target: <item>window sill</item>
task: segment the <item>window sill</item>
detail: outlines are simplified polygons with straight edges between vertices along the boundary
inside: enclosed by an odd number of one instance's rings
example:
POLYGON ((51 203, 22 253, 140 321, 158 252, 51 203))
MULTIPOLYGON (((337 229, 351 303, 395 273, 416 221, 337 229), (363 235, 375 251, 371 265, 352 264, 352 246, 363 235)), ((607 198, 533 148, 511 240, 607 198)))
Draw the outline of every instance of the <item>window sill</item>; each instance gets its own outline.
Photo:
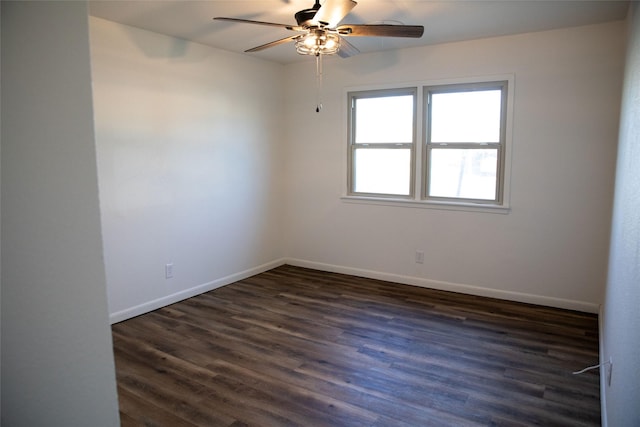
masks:
POLYGON ((341 200, 347 203, 365 204, 385 206, 445 210, 491 213, 496 214, 506 214, 510 213, 510 207, 505 205, 499 205, 475 203, 463 203, 441 202, 422 200, 394 198, 385 198, 361 196, 342 196, 341 200))

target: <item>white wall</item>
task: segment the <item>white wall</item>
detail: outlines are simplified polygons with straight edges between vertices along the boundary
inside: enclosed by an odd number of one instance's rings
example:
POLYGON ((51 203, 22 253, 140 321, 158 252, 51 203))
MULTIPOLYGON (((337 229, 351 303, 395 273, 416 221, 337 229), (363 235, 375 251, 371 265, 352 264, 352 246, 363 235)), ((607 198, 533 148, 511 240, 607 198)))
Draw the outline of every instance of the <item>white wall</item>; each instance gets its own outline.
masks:
POLYGON ((601 362, 612 361, 611 386, 603 381, 603 425, 613 427, 640 426, 640 329, 640 120, 640 7, 635 4, 629 17, 630 29, 620 127, 620 134, 616 181, 608 281, 602 320, 603 324, 601 362))
POLYGON ((118 321, 278 265, 284 255, 281 240, 282 201, 282 65, 275 64, 95 18, 90 18, 96 133, 105 259, 111 320, 118 321), (165 280, 166 263, 174 264, 174 278, 165 280))
POLYGON ((285 67, 91 17, 95 111, 104 241, 111 319, 115 322, 279 264, 285 256, 292 263, 434 287, 597 312, 605 281, 625 34, 622 22, 364 55, 324 63, 323 112, 315 113, 314 59, 285 67), (339 199, 344 190, 345 134, 345 88, 495 75, 515 74, 515 92, 510 213, 497 214, 354 204, 339 199), (164 279, 164 264, 173 262, 175 278, 164 279), (425 251, 425 264, 414 264, 415 250, 425 251))
POLYGON ((441 288, 597 312, 605 283, 625 37, 623 22, 361 55, 324 62, 324 108, 320 114, 315 113, 314 59, 287 66, 287 93, 285 114, 290 125, 285 139, 288 143, 287 255, 297 264, 441 288), (515 77, 515 94, 510 211, 508 215, 348 203, 340 199, 345 187, 346 134, 345 129, 345 88, 393 84, 400 86, 414 82, 513 73, 515 77), (425 264, 414 263, 415 250, 425 251, 425 264))
POLYGON ((87 11, 85 2, 2 2, 2 295, 2 426, 119 426, 113 356, 108 319, 102 251, 92 107, 87 11))

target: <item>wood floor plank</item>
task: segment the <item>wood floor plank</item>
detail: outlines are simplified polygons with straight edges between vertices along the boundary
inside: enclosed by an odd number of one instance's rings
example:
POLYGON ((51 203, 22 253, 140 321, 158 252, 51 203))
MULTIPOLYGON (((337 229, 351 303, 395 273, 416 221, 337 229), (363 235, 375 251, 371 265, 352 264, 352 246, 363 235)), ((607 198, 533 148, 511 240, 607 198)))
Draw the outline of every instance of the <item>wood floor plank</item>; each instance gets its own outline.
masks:
POLYGON ((187 427, 195 427, 196 425, 178 416, 164 408, 154 405, 147 399, 139 396, 122 387, 118 387, 118 391, 121 414, 121 426, 138 426, 157 427, 164 426, 187 427))
POLYGON ((286 265, 112 326, 122 426, 400 426, 599 426, 599 376, 594 370, 578 376, 571 373, 598 362, 598 317, 589 314, 440 291, 286 265))

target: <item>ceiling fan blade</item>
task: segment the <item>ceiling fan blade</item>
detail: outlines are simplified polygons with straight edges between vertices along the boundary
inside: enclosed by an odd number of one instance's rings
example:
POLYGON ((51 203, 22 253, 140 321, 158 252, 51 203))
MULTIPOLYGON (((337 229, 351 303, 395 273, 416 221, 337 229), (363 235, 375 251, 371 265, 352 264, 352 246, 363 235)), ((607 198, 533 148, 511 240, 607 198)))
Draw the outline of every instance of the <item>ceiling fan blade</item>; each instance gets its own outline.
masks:
POLYGON ((361 25, 357 24, 346 24, 338 27, 337 30, 341 36, 374 36, 420 38, 424 32, 424 27, 416 25, 401 25, 379 24, 365 24, 361 25))
POLYGON ((283 28, 294 31, 305 31, 305 29, 301 27, 297 26, 284 24, 274 23, 262 21, 249 20, 237 18, 223 17, 213 17, 214 20, 226 21, 238 23, 244 23, 262 25, 283 28))
POLYGON ((347 58, 356 55, 361 52, 354 45, 349 42, 344 38, 340 37, 340 45, 339 49, 337 53, 341 58, 347 58))
POLYGON ((315 15, 312 22, 324 24, 325 27, 333 28, 358 4, 352 0, 325 0, 325 1, 315 15))
POLYGON ((288 37, 268 43, 249 49, 245 51, 247 53, 260 51, 268 48, 272 47, 292 41, 293 41, 300 36, 296 35, 288 37))

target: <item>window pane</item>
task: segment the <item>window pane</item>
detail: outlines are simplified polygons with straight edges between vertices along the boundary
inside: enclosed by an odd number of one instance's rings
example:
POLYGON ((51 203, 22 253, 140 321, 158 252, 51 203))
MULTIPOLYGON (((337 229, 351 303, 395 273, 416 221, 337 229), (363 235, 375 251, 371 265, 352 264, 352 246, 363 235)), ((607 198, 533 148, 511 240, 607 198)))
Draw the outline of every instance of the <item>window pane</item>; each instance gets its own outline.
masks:
POLYGON ((413 111, 414 95, 403 95, 401 96, 393 96, 370 98, 362 98, 356 99, 355 114, 355 121, 356 125, 355 138, 355 143, 413 143, 413 111))
POLYGON ((498 149, 459 149, 431 148, 430 167, 429 197, 440 197, 489 200, 495 200, 498 162, 498 149))
POLYGON ((486 90, 480 91, 441 93, 431 94, 431 135, 430 142, 435 143, 475 142, 496 143, 500 141, 501 107, 501 90, 486 90))
POLYGON ((386 149, 364 148, 362 149, 356 149, 354 155, 354 163, 355 171, 353 191, 361 193, 375 193, 401 195, 410 195, 411 149, 386 149))

